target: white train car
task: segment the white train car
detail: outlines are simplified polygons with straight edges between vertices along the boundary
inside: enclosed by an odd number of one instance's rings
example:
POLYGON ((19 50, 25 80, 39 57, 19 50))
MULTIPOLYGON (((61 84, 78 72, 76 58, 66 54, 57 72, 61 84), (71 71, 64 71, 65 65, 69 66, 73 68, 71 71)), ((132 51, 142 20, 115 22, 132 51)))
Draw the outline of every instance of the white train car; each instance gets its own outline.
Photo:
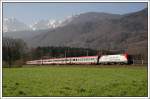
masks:
POLYGON ((98 56, 85 56, 81 57, 74 57, 62 58, 58 58, 46 59, 42 60, 42 63, 45 64, 96 64, 97 62, 97 60, 98 56))
POLYGON ((117 54, 115 55, 110 55, 94 56, 89 56, 75 57, 59 58, 54 58, 46 59, 38 60, 28 61, 25 63, 30 65, 39 64, 128 64, 130 59, 128 58, 128 54, 117 54))
POLYGON ((38 64, 97 64, 98 60, 97 61, 98 57, 99 56, 83 56, 81 57, 75 57, 61 58, 56 58, 46 59, 38 60, 28 61, 25 63, 31 65, 38 64))
POLYGON ((28 61, 25 63, 31 65, 42 64, 42 60, 34 60, 32 61, 28 61))
POLYGON ((104 55, 99 58, 99 64, 128 64, 128 55, 126 54, 118 54, 116 55, 104 55))
POLYGON ((69 58, 70 62, 70 64, 97 64, 97 62, 98 56, 84 56, 80 57, 73 57, 69 58))
POLYGON ((66 59, 64 58, 52 58, 50 59, 46 59, 42 60, 43 64, 66 64, 66 59))

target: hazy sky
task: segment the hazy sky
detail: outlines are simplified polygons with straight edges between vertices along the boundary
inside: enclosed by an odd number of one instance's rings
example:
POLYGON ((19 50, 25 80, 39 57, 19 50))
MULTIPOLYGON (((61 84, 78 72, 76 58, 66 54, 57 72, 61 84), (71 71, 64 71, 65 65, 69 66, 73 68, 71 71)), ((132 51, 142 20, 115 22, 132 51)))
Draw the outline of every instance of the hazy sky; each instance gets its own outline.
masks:
POLYGON ((146 7, 147 7, 147 3, 3 3, 3 16, 6 17, 14 17, 23 22, 27 24, 31 24, 36 21, 43 19, 63 19, 64 17, 76 14, 87 12, 104 12, 118 14, 123 14, 138 11, 146 7))

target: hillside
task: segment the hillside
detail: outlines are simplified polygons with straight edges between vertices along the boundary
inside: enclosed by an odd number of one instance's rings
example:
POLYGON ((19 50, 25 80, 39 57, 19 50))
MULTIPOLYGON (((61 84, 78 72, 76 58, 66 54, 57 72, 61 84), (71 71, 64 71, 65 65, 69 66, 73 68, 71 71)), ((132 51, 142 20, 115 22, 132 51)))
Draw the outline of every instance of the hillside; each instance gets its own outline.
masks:
MULTIPOLYGON (((94 39, 97 40, 97 38, 94 38, 100 35, 105 33, 102 31, 107 31, 107 28, 102 28, 102 26, 109 24, 109 20, 115 19, 120 17, 120 15, 116 15, 103 13, 90 12, 88 13, 81 14, 73 18, 73 20, 68 24, 66 26, 57 28, 49 31, 50 32, 39 34, 41 35, 36 36, 32 38, 32 42, 29 42, 31 46, 44 46, 51 45, 60 46, 64 46, 81 47, 87 47, 87 44, 92 43, 90 39, 94 39), (104 29, 99 32, 97 32, 98 27, 104 29), (90 37, 93 35, 93 38, 90 37), (39 42, 38 44, 35 42, 39 42)), ((93 44, 90 44, 89 47, 91 46, 91 48, 93 44)))

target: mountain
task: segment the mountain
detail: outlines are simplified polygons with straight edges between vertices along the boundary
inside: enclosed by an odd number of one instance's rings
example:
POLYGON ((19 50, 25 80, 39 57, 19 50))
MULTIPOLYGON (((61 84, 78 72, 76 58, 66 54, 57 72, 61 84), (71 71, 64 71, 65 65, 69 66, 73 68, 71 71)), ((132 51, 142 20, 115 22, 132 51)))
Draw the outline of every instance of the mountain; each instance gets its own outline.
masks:
POLYGON ((62 20, 51 20, 53 19, 45 20, 41 20, 37 22, 36 22, 32 25, 29 27, 32 28, 32 30, 36 30, 49 29, 55 29, 55 28, 64 26, 69 23, 72 19, 72 18, 76 17, 73 15, 72 16, 68 16, 62 20))
POLYGON ((27 25, 22 22, 21 22, 15 18, 4 18, 3 23, 3 32, 10 32, 19 31, 26 30, 30 30, 30 29, 27 25))
POLYGON ((3 36, 6 37, 18 38, 22 39, 26 41, 29 41, 27 40, 31 41, 30 39, 33 37, 42 33, 42 34, 47 33, 47 32, 52 30, 58 27, 62 27, 66 25, 71 22, 71 20, 76 16, 74 15, 70 16, 68 16, 62 20, 40 20, 31 25, 28 26, 24 24, 25 23, 19 21, 15 18, 4 18, 3 31, 3 36), (18 26, 19 25, 21 26, 18 26))
POLYGON ((11 33, 12 31, 15 35, 15 32, 21 31, 19 32, 22 33, 22 31, 28 31, 32 32, 32 30, 34 31, 38 30, 36 31, 43 30, 52 29, 63 26, 67 24, 71 21, 74 16, 73 14, 72 16, 68 16, 62 20, 54 20, 50 19, 44 20, 40 20, 30 25, 26 25, 26 24, 20 21, 15 18, 4 18, 3 23, 3 30, 4 34, 6 32, 11 33))
POLYGON ((48 29, 52 29, 63 26, 63 22, 62 21, 52 20, 41 20, 37 22, 30 26, 31 29, 32 27, 32 30, 41 30, 48 29))
POLYGON ((31 38, 42 33, 46 33, 50 30, 45 30, 47 29, 43 30, 33 30, 35 31, 31 30, 29 30, 25 31, 27 30, 22 31, 18 31, 8 32, 3 33, 3 37, 17 38, 22 39, 25 41, 31 40, 31 38))
POLYGON ((137 12, 122 15, 94 12, 89 12, 80 14, 75 16, 70 19, 68 23, 59 27, 51 29, 49 29, 46 31, 39 31, 42 32, 36 35, 32 36, 25 40, 28 44, 30 47, 45 46, 61 46, 80 47, 98 49, 116 50, 121 49, 127 50, 127 52, 134 54, 138 54, 140 53, 145 55, 146 58, 148 46, 148 9, 146 8, 142 10, 137 12))

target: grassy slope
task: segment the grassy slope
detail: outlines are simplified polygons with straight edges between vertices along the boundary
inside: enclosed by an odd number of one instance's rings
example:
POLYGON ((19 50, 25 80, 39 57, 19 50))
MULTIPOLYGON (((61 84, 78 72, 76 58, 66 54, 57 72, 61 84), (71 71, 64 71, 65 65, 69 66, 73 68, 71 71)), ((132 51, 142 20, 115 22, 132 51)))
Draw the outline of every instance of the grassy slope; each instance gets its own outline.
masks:
POLYGON ((10 69, 6 68, 3 69, 3 96, 146 96, 148 95, 147 88, 147 68, 145 67, 114 67, 110 66, 112 67, 99 67, 101 68, 93 67, 89 67, 91 68, 85 67, 41 67, 33 68, 35 67, 29 68, 14 68, 10 69))

